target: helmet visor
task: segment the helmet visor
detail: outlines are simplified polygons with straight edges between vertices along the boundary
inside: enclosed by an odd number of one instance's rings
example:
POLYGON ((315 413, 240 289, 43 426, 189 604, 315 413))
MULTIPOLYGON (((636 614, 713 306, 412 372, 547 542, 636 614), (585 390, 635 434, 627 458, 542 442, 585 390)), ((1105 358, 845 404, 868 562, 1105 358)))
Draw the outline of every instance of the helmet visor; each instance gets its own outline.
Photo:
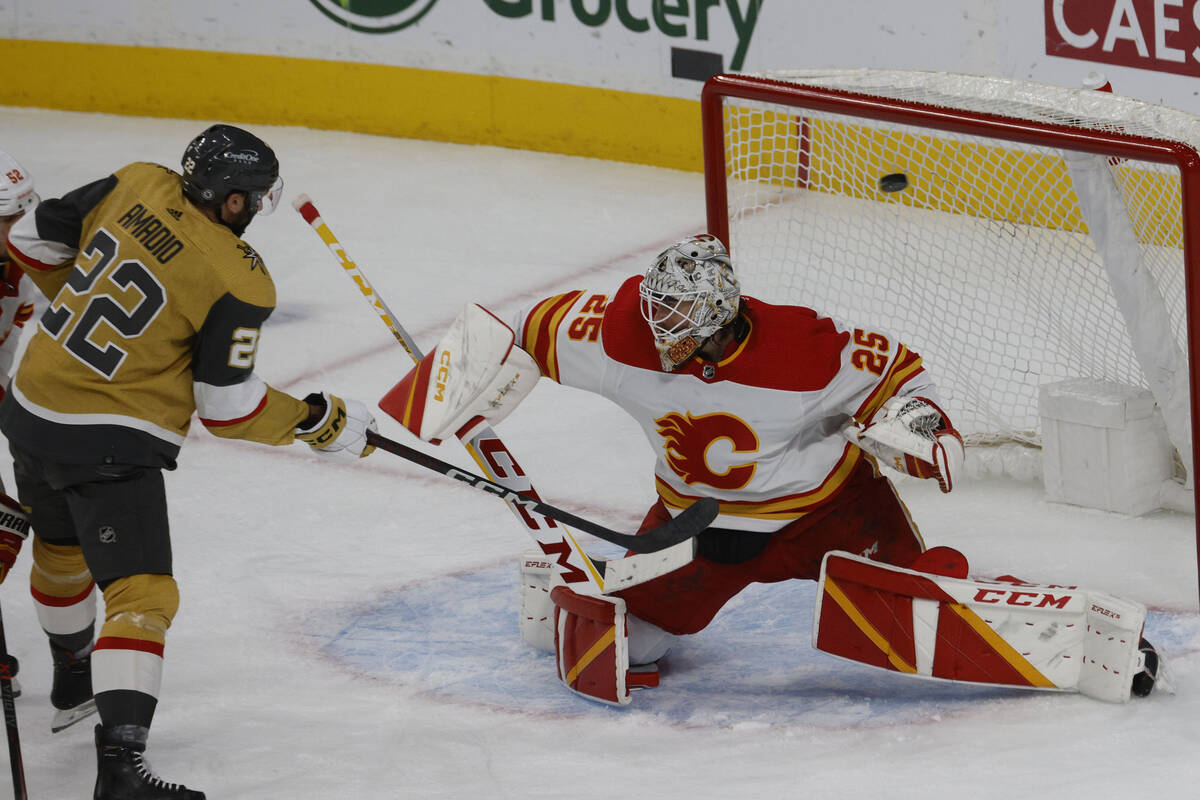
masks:
POLYGON ((266 191, 261 192, 257 191, 248 193, 248 206, 258 215, 270 215, 276 208, 283 194, 283 183, 282 178, 277 176, 272 186, 266 191))

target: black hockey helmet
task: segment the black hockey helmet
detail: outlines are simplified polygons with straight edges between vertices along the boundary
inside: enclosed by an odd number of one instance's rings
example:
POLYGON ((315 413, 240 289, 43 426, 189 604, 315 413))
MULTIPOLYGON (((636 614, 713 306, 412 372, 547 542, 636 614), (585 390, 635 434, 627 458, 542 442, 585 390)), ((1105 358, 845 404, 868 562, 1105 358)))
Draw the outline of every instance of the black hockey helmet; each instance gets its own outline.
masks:
POLYGON ((182 157, 184 195, 198 205, 210 207, 220 206, 232 191, 241 191, 250 195, 249 207, 254 211, 269 210, 263 206, 264 199, 279 188, 279 165, 275 153, 265 142, 247 131, 231 125, 217 124, 206 129, 189 143, 182 157))

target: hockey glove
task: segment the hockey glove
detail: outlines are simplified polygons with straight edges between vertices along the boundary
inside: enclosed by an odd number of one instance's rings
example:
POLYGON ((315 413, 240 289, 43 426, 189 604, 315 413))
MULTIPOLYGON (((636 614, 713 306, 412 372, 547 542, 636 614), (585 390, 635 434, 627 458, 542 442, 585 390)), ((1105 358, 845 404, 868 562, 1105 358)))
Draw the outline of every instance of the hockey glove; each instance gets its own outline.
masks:
POLYGON ((965 453, 961 436, 938 406, 927 398, 899 396, 889 399, 871 421, 861 428, 852 424, 843 429, 844 436, 886 465, 919 478, 935 478, 943 492, 950 492, 963 467, 965 453))
POLYGON ((321 409, 321 413, 313 415, 317 421, 296 428, 296 438, 306 443, 319 454, 347 460, 365 457, 373 451, 374 447, 366 443, 366 431, 377 431, 376 421, 363 403, 353 400, 345 401, 335 396, 323 392, 308 395, 304 401, 321 409))
POLYGON ((20 505, 17 501, 5 494, 0 493, 0 584, 5 579, 13 566, 23 543, 29 533, 29 508, 20 505))

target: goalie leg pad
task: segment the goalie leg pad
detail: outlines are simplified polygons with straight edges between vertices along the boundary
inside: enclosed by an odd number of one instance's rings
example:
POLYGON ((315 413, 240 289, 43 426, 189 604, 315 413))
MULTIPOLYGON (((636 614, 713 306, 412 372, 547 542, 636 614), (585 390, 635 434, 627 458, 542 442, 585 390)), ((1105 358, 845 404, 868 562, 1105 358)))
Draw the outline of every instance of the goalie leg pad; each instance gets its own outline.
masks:
POLYGON ((814 647, 834 655, 877 667, 923 677, 1046 690, 1075 691, 1109 702, 1128 702, 1133 678, 1142 664, 1138 644, 1146 608, 1134 602, 1075 587, 1045 586, 1018 582, 959 579, 889 566, 843 552, 830 552, 823 563, 814 622, 814 647))
POLYGON ((565 586, 557 586, 550 592, 555 608, 555 643, 558 677, 571 690, 589 699, 615 705, 626 705, 631 701, 628 686, 629 664, 625 601, 618 597, 581 595, 565 586))
POLYGON ((519 627, 521 637, 526 643, 539 650, 550 653, 555 653, 554 636, 554 605, 550 598, 551 581, 555 571, 555 564, 538 550, 523 553, 519 560, 519 590, 520 594, 519 627))
POLYGON ((1088 591, 1086 619, 1087 635, 1083 647, 1083 661, 1076 690, 1086 695, 1111 702, 1127 702, 1131 696, 1133 681, 1144 667, 1144 656, 1139 647, 1147 610, 1143 605, 1099 592, 1088 591))

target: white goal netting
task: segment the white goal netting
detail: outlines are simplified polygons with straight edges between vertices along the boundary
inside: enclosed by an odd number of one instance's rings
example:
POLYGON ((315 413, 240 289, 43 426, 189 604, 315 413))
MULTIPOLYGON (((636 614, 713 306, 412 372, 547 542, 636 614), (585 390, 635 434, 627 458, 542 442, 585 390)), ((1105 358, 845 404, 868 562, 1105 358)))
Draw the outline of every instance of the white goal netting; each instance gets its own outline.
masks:
POLYGON ((808 103, 783 94, 765 99, 723 98, 724 180, 729 244, 745 293, 772 302, 790 302, 896 334, 925 358, 956 424, 972 445, 1007 443, 1021 449, 1039 446, 1038 387, 1064 379, 1086 378, 1151 389, 1184 465, 1191 465, 1191 438, 1187 357, 1188 337, 1181 169, 1132 148, 1118 157, 1067 147, 1097 133, 1111 149, 1113 142, 1153 140, 1200 148, 1200 117, 1110 94, 1015 81, 938 73, 857 70, 773 73, 761 76, 768 89, 777 82, 833 90, 808 103), (924 114, 904 110, 952 109, 952 131, 924 114), (958 120, 982 115, 993 122, 984 136, 958 120), (887 106, 884 118, 869 109, 887 106))

